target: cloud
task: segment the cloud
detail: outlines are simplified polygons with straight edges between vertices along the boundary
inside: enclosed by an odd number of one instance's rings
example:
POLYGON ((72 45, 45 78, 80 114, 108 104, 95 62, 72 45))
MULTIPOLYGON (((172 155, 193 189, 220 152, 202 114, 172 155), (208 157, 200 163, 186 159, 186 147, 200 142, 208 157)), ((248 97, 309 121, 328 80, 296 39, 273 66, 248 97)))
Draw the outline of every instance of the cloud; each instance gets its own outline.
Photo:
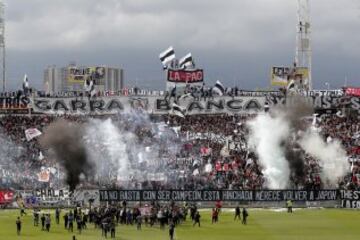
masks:
MULTIPOLYGON (((224 77, 224 83, 232 83, 234 78, 246 78, 250 80, 241 82, 246 88, 265 87, 269 84, 268 73, 271 65, 286 65, 292 63, 295 50, 296 1, 280 0, 229 0, 225 1, 191 0, 178 1, 158 0, 108 0, 104 1, 92 0, 5 0, 6 8, 6 40, 10 63, 17 62, 25 67, 9 65, 9 78, 16 79, 26 71, 33 71, 33 78, 37 79, 36 84, 40 85, 43 69, 49 64, 64 64, 72 59, 87 62, 92 58, 97 65, 105 62, 110 65, 126 66, 125 73, 127 80, 131 81, 140 75, 143 80, 157 79, 157 86, 163 86, 163 77, 157 57, 159 52, 170 45, 174 46, 179 57, 191 51, 199 64, 207 69, 206 75, 212 82, 215 78, 224 77), (139 74, 139 70, 148 72, 139 74), (30 59, 29 63, 22 59, 30 59), (144 66, 138 66, 140 61, 144 66), (37 62, 30 61, 37 58, 37 62)), ((328 82, 339 84, 339 80, 332 76, 316 70, 315 66, 325 66, 330 56, 337 56, 337 62, 328 67, 338 69, 340 75, 345 75, 341 62, 358 62, 360 50, 358 46, 360 35, 357 30, 360 18, 360 4, 355 0, 320 0, 312 2, 314 73, 315 77, 326 77, 328 82)), ((345 67, 354 73, 354 78, 360 73, 354 65, 345 67)))

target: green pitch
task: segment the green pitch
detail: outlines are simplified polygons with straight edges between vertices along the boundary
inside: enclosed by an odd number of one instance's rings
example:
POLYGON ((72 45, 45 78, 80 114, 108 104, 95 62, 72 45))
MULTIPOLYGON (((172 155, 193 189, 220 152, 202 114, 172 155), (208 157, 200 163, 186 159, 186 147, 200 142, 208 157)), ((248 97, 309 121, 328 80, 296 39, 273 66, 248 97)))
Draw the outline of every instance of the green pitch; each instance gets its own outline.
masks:
MULTIPOLYGON (((201 212, 202 227, 192 227, 190 220, 175 229, 175 239, 180 240, 214 240, 223 239, 236 240, 241 239, 252 240, 259 239, 308 240, 335 240, 360 239, 360 212, 353 210, 328 209, 324 210, 319 209, 313 210, 308 209, 296 211, 292 214, 267 210, 255 210, 249 209, 248 225, 244 226, 238 221, 234 222, 232 212, 223 211, 220 216, 219 223, 211 225, 210 212, 206 211, 201 212)), ((27 240, 71 240, 73 234, 69 233, 64 229, 62 219, 59 226, 55 224, 54 215, 52 210, 52 223, 50 233, 41 231, 40 227, 34 227, 32 220, 32 213, 28 210, 29 215, 22 218, 23 224, 21 236, 16 236, 16 228, 15 221, 20 212, 13 210, 2 210, 0 213, 0 240, 26 239, 27 240)), ((152 228, 143 226, 142 231, 137 231, 135 226, 125 226, 119 225, 117 228, 116 239, 125 240, 162 240, 169 239, 168 234, 168 230, 160 230, 157 226, 152 228)), ((75 230, 74 233, 79 240, 94 240, 102 239, 100 230, 96 230, 91 224, 80 236, 75 230)))

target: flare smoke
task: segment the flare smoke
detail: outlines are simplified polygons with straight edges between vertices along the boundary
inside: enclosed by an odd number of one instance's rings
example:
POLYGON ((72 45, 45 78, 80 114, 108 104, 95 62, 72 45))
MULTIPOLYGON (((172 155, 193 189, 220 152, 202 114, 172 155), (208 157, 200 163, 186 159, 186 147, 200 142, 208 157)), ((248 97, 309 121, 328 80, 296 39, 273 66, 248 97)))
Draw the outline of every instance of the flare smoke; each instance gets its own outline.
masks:
POLYGON ((83 139, 83 129, 81 125, 76 123, 71 123, 64 120, 59 120, 49 125, 49 126, 45 131, 43 135, 40 140, 41 145, 46 148, 49 148, 53 150, 59 163, 63 166, 66 172, 66 181, 70 188, 70 191, 73 191, 80 182, 80 175, 83 174, 90 177, 93 170, 92 164, 88 160, 86 150, 83 139))

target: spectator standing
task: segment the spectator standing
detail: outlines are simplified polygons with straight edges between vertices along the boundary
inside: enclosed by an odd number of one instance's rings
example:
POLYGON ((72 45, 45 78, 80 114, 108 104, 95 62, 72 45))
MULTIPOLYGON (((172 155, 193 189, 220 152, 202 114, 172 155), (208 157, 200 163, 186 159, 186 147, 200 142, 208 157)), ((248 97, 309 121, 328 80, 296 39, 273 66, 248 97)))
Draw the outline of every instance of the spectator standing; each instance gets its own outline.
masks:
POLYGON ((64 226, 66 230, 68 227, 68 213, 65 213, 64 217, 63 215, 64 221, 64 226))
POLYGON ((43 213, 41 217, 42 231, 46 230, 45 229, 45 216, 43 213))
POLYGON ((173 240, 174 238, 175 225, 172 221, 169 225, 169 232, 170 240, 173 240))
POLYGON ((288 213, 292 213, 292 208, 293 204, 291 200, 289 199, 286 203, 287 207, 287 211, 288 213))
POLYGON ((58 208, 56 208, 55 213, 56 223, 59 224, 60 218, 60 209, 58 208))
POLYGON ((45 221, 46 227, 46 231, 49 232, 50 231, 51 221, 50 215, 49 213, 46 217, 45 221))
POLYGON ((240 217, 241 212, 240 208, 238 205, 235 209, 235 213, 234 222, 236 219, 241 220, 241 215, 240 217))
POLYGON ((194 227, 197 223, 199 228, 200 226, 200 220, 201 216, 199 212, 200 211, 196 211, 195 215, 194 216, 194 221, 193 225, 194 227))
POLYGON ((249 214, 248 213, 247 209, 244 207, 242 211, 242 224, 245 225, 247 224, 247 218, 249 214))
POLYGON ((20 235, 21 231, 21 227, 22 223, 20 219, 20 217, 18 217, 16 221, 17 235, 20 235))

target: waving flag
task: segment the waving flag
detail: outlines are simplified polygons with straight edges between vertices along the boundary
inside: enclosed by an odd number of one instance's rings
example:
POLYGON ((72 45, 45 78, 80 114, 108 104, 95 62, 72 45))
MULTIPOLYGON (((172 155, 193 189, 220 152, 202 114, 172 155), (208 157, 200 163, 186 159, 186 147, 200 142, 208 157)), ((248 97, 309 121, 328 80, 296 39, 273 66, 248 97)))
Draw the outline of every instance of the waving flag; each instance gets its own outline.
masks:
POLYGON ((295 83, 294 80, 292 80, 288 83, 287 88, 287 92, 291 92, 294 91, 296 86, 295 87, 295 83))
POLYGON ((29 94, 29 90, 30 88, 28 78, 26 74, 25 74, 23 82, 23 91, 24 95, 28 96, 27 95, 29 94))
POLYGON ((88 79, 84 81, 84 88, 88 96, 91 97, 95 96, 97 92, 96 91, 94 81, 90 79, 88 79))
POLYGON ((174 103, 173 102, 172 109, 172 114, 178 116, 182 118, 185 118, 186 109, 174 103))
POLYGON ((42 134, 41 131, 40 131, 36 128, 30 128, 26 130, 25 131, 25 136, 27 140, 27 141, 31 141, 32 139, 37 137, 41 135, 42 134))
POLYGON ((170 47, 161 53, 160 54, 159 56, 160 60, 162 63, 164 67, 165 70, 167 68, 167 64, 174 59, 175 59, 175 52, 173 47, 171 45, 170 47))
POLYGON ((187 55, 180 59, 179 64, 180 68, 185 68, 193 66, 193 59, 191 53, 188 53, 187 55))
POLYGON ((225 92, 225 89, 221 82, 218 80, 217 81, 214 87, 213 86, 213 91, 217 93, 219 96, 223 96, 225 92))

